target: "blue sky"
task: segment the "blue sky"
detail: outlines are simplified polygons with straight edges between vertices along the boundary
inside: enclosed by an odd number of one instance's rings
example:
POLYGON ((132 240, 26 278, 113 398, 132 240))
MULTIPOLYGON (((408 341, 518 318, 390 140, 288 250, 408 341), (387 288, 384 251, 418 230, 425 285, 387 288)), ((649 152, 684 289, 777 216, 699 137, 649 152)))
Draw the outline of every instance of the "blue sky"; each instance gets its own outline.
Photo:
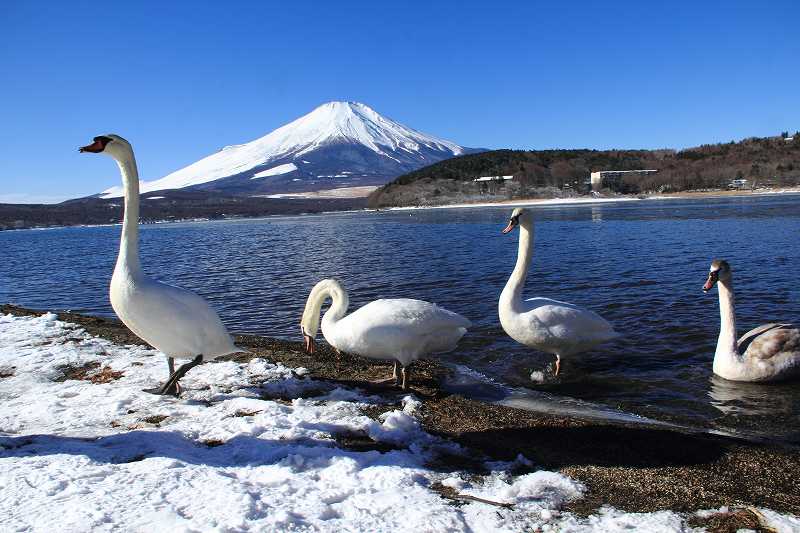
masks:
POLYGON ((76 148, 99 133, 116 132, 133 141, 143 180, 155 179, 208 155, 222 146, 250 141, 330 100, 358 100, 409 126, 471 147, 540 149, 556 147, 625 148, 681 147, 800 130, 800 2, 486 2, 107 2, 8 1, 0 4, 0 201, 52 201, 94 193, 118 183, 118 172, 112 162, 78 155, 76 148))

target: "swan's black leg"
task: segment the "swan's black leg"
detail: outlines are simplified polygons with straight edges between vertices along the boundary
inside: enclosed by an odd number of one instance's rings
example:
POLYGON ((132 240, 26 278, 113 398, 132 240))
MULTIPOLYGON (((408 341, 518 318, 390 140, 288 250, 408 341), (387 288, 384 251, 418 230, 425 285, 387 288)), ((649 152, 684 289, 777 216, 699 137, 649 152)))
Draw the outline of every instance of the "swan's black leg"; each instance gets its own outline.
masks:
POLYGON ((160 394, 173 394, 177 396, 178 392, 178 381, 192 368, 204 362, 202 354, 197 356, 191 361, 184 364, 175 371, 161 389, 160 394))
MULTIPOLYGON (((168 376, 167 383, 169 380, 175 372, 175 359, 172 357, 167 357, 168 369, 168 376)), ((142 390, 144 392, 155 394, 161 394, 162 387, 156 387, 142 390)), ((167 392, 178 397, 181 391, 181 387, 177 383, 174 389, 167 392)))
MULTIPOLYGON (((191 361, 180 366, 176 371, 172 372, 169 378, 162 387, 154 389, 145 389, 145 392, 161 395, 173 395, 178 396, 180 392, 178 381, 192 368, 202 363, 203 359, 202 355, 199 355, 191 361)), ((174 368, 174 360, 170 366, 170 362, 168 359, 168 365, 172 368, 174 368)))
POLYGON ((393 373, 391 377, 372 381, 372 383, 379 384, 392 383, 393 381, 396 385, 400 383, 400 377, 398 372, 399 364, 397 361, 394 361, 393 373))
POLYGON ((410 379, 410 365, 408 366, 404 366, 401 370, 402 382, 401 386, 403 390, 408 390, 410 379))

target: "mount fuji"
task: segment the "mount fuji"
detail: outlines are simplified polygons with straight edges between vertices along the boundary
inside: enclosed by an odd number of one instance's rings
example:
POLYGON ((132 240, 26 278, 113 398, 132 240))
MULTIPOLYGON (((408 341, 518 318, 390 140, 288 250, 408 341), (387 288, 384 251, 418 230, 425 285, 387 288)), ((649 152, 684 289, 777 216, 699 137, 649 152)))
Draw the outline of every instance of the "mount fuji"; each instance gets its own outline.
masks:
MULTIPOLYGON (((422 133, 381 115, 363 103, 337 101, 323 104, 304 116, 248 143, 228 146, 188 166, 159 179, 141 182, 141 193, 179 189, 214 191, 229 194, 285 194, 353 187, 382 185, 403 174, 451 157, 484 150, 466 148, 447 140, 422 133)), ((114 198, 122 196, 122 188, 118 186, 99 193, 101 198, 114 198)))

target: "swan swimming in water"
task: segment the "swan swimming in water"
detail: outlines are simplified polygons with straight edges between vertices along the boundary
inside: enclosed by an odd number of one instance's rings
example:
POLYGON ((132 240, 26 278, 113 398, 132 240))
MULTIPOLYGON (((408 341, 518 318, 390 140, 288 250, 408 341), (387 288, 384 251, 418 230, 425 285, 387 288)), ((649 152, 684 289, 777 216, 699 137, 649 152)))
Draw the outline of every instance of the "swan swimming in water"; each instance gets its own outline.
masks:
POLYGON ((517 342, 556 356, 555 375, 559 373, 561 356, 568 356, 589 350, 596 345, 613 339, 619 336, 610 323, 594 312, 572 304, 546 298, 532 298, 522 301, 522 293, 533 253, 533 219, 524 208, 518 208, 513 211, 508 224, 502 232, 506 234, 519 227, 520 232, 517 263, 500 296, 498 308, 501 325, 507 334, 517 342))
POLYGON ((713 372, 723 378, 734 381, 775 381, 800 375, 800 328, 790 323, 770 323, 754 328, 736 341, 736 329, 732 270, 726 260, 714 259, 711 264, 708 277, 703 287, 703 292, 707 292, 716 284, 718 288, 721 320, 720 332, 713 362, 713 372))
POLYGON ((471 325, 470 321, 462 316, 431 303, 414 299, 380 299, 369 303, 345 317, 350 300, 341 283, 333 279, 325 279, 316 284, 310 292, 301 321, 301 331, 304 337, 306 350, 310 353, 314 352, 316 335, 320 325, 320 314, 323 303, 330 297, 332 304, 322 318, 321 326, 323 335, 329 344, 336 349, 373 359, 395 360, 393 377, 383 381, 401 380, 401 386, 405 391, 408 387, 410 371, 408 366, 420 357, 428 354, 452 351, 471 325), (402 368, 398 375, 398 365, 402 368))
POLYGON ((100 153, 113 157, 120 169, 124 190, 124 213, 119 252, 110 285, 110 299, 112 307, 119 318, 132 332, 167 356, 168 360, 169 377, 162 387, 145 391, 154 393, 180 395, 178 381, 193 367, 205 361, 233 353, 246 351, 236 346, 216 313, 203 298, 191 292, 153 280, 145 275, 140 264, 138 243, 139 193, 138 171, 132 147, 123 137, 111 134, 95 137, 91 144, 80 148, 79 152, 100 153), (175 371, 174 358, 190 360, 175 371))

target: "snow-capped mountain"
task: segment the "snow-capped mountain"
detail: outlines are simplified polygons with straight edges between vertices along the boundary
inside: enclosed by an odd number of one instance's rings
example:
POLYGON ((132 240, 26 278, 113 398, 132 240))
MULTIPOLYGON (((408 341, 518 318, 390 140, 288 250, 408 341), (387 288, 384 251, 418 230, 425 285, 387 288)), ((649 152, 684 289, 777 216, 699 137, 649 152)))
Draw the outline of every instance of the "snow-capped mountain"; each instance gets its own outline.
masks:
MULTIPOLYGON (((280 193, 330 189, 348 186, 381 185, 400 175, 451 157, 480 150, 465 148, 449 141, 419 132, 381 115, 365 104, 353 102, 329 102, 318 107, 308 114, 256 140, 243 144, 229 146, 190 165, 157 180, 141 182, 141 192, 188 188, 214 190, 236 193, 280 193)), ((100 194, 104 199, 122 196, 122 188, 116 185, 100 194)))

